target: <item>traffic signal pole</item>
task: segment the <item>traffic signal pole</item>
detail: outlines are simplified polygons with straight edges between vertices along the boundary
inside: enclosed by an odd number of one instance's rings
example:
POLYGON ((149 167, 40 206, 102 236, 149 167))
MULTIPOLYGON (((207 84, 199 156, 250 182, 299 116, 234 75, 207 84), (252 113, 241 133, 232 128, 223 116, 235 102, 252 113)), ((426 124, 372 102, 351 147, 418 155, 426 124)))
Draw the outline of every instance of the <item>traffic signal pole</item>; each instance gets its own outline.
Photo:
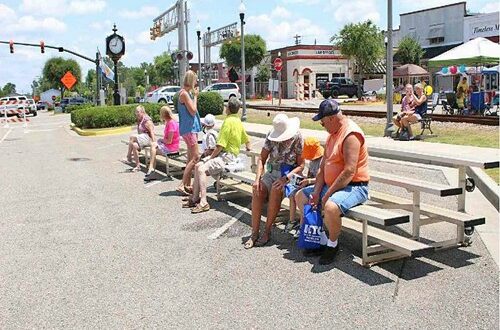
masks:
POLYGON ((98 100, 99 92, 99 81, 97 73, 99 66, 99 57, 97 52, 96 55, 96 60, 92 59, 86 56, 64 48, 55 46, 47 45, 42 41, 38 44, 28 43, 24 43, 8 41, 4 41, 0 40, 0 44, 9 44, 11 48, 11 53, 14 53, 13 46, 14 45, 26 46, 33 47, 40 47, 43 54, 45 48, 58 50, 60 52, 66 52, 83 59, 91 62, 96 65, 96 105, 98 100))

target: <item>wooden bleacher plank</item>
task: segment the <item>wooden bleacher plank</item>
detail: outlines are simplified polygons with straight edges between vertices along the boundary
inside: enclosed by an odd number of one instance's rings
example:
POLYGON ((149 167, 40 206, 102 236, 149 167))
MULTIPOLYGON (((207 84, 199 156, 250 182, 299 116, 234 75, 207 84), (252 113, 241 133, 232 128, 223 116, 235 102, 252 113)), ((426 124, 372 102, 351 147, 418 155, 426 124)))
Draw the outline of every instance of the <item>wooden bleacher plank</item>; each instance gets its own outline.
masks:
POLYGON ((445 185, 432 182, 427 182, 416 179, 404 177, 399 176, 391 174, 372 171, 370 173, 370 179, 377 182, 394 185, 412 190, 416 190, 421 192, 425 192, 443 197, 448 196, 459 195, 463 193, 462 188, 458 187, 452 187, 448 185, 445 185))
MULTIPOLYGON (((359 205, 349 210, 348 216, 349 216, 359 219, 365 219, 370 222, 385 226, 400 224, 409 222, 409 216, 400 214, 394 212, 368 205, 359 205)), ((229 185, 238 190, 249 195, 253 195, 252 186, 255 179, 255 174, 250 172, 238 172, 226 174, 231 178, 221 180, 221 185, 229 185)), ((289 199, 285 198, 280 206, 285 209, 289 209, 289 199)))
MULTIPOLYGON (((417 241, 371 226, 368 226, 368 235, 373 241, 410 257, 419 256, 434 249, 433 247, 417 241)), ((363 233, 363 225, 361 222, 345 217, 342 220, 342 227, 349 230, 359 233, 363 233)))
MULTIPOLYGON (((476 216, 465 213, 442 208, 426 204, 420 204, 420 211, 423 213, 428 213, 439 216, 442 220, 448 222, 467 227, 475 226, 485 224, 485 218, 482 216, 476 216)), ((396 196, 394 196, 384 193, 372 191, 370 193, 371 200, 383 203, 400 204, 411 204, 410 200, 396 196)))

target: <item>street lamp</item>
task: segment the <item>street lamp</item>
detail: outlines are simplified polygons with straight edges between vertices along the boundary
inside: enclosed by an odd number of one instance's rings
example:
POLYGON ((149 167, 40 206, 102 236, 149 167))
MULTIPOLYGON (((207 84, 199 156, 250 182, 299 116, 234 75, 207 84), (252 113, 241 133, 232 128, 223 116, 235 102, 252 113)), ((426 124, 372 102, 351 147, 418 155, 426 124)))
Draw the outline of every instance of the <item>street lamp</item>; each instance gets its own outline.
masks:
POLYGON ((199 41, 197 42, 198 50, 198 88, 202 89, 201 88, 201 78, 202 74, 201 61, 200 45, 201 37, 201 26, 198 19, 196 27, 197 40, 199 41))
POLYGON ((245 12, 246 8, 242 0, 239 7, 239 13, 241 25, 241 59, 242 81, 242 109, 243 107, 242 113, 241 120, 246 121, 247 112, 246 107, 246 86, 245 63, 245 56, 244 33, 244 24, 245 24, 244 20, 245 12))
POLYGON ((386 126, 384 136, 390 136, 394 130, 394 126, 392 122, 393 112, 393 53, 392 30, 392 0, 387 1, 388 6, 387 21, 387 25, 386 40, 387 38, 386 47, 386 99, 387 109, 386 126))

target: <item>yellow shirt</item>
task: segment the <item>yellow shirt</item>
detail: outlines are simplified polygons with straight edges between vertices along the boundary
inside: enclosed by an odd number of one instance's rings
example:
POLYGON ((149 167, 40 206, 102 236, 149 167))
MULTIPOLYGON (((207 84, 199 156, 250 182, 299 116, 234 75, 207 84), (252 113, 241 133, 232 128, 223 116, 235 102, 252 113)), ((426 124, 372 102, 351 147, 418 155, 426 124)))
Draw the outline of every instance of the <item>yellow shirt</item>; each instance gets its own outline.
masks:
POLYGON ((239 154, 241 145, 246 143, 249 141, 248 136, 238 115, 239 114, 232 114, 227 116, 222 125, 218 135, 217 144, 221 146, 223 150, 236 156, 239 154))
POLYGON ((456 91, 458 92, 460 86, 461 87, 463 88, 463 92, 466 94, 468 93, 469 87, 467 81, 465 82, 460 81, 457 85, 456 91))

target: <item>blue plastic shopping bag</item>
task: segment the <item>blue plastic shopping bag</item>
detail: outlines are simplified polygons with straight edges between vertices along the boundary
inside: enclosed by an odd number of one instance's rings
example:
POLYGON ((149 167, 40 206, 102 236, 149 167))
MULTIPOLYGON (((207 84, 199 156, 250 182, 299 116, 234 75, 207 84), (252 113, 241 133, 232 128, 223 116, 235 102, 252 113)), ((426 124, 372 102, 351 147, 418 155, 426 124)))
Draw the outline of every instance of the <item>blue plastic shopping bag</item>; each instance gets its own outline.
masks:
POLYGON ((322 243, 322 239, 325 235, 323 228, 323 220, 321 216, 321 211, 319 207, 315 208, 309 204, 304 205, 304 220, 302 224, 300 229, 300 233, 298 241, 298 247, 302 249, 319 249, 322 243))

